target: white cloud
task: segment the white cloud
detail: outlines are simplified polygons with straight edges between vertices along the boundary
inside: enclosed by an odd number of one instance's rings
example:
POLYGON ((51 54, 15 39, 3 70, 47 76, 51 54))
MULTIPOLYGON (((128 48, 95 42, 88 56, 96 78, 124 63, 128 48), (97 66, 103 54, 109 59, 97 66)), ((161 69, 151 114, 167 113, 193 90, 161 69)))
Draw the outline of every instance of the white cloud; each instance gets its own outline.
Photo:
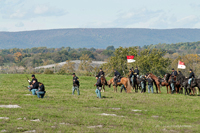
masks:
POLYGON ((20 22, 14 25, 17 27, 23 27, 24 25, 24 23, 20 22))
POLYGON ((42 17, 57 16, 62 16, 66 14, 68 13, 66 12, 62 9, 57 8, 49 6, 50 5, 40 5, 34 6, 31 8, 27 9, 26 7, 22 6, 15 7, 10 5, 5 9, 6 8, 4 8, 0 10, 0 12, 2 15, 4 19, 27 19, 34 18, 42 16, 42 17))
POLYGON ((37 6, 34 11, 35 14, 42 14, 46 13, 49 9, 50 8, 44 5, 39 5, 41 6, 37 6))

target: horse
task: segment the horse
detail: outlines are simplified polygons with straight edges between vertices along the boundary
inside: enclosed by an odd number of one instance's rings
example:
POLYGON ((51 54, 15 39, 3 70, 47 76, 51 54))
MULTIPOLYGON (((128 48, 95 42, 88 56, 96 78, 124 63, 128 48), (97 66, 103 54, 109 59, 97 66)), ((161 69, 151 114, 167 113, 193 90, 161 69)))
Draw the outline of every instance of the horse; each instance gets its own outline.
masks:
POLYGON ((106 78, 102 75, 100 78, 101 78, 101 83, 103 87, 101 88, 103 88, 102 91, 103 92, 105 92, 105 87, 107 84, 106 78))
POLYGON ((160 88, 160 83, 159 78, 154 75, 151 73, 147 74, 150 75, 153 80, 155 87, 156 85, 156 90, 158 94, 158 90, 159 88, 159 93, 161 93, 160 88))
POLYGON ((191 86, 189 90, 189 93, 188 91, 188 87, 187 89, 188 83, 188 79, 190 78, 186 78, 184 75, 180 74, 178 75, 177 76, 177 82, 178 80, 180 84, 183 88, 184 86, 185 92, 185 96, 186 94, 189 95, 190 94, 191 96, 191 89, 193 91, 193 95, 194 95, 195 89, 195 87, 199 87, 198 88, 200 92, 200 79, 195 79, 191 82, 191 86))
POLYGON ((137 75, 134 74, 133 77, 133 83, 132 83, 130 78, 129 77, 130 73, 131 74, 131 72, 130 70, 128 75, 127 75, 130 81, 130 83, 133 88, 133 91, 135 87, 135 92, 138 92, 138 86, 139 88, 140 90, 141 88, 141 80, 138 76, 137 78, 137 75))
MULTIPOLYGON (((169 73, 165 74, 162 82, 161 82, 161 86, 166 86, 167 89, 167 94, 171 93, 171 89, 170 88, 172 87, 170 86, 169 79, 171 75, 169 73), (169 88, 169 92, 168 92, 168 88, 169 88)), ((161 81, 161 80, 160 80, 161 81)))
POLYGON ((114 88, 114 92, 117 92, 117 86, 119 86, 124 85, 124 86, 126 89, 126 93, 130 93, 131 91, 131 87, 130 83, 129 78, 122 77, 119 83, 118 81, 116 86, 115 87, 114 78, 111 78, 107 83, 110 89, 111 84, 112 84, 114 88))

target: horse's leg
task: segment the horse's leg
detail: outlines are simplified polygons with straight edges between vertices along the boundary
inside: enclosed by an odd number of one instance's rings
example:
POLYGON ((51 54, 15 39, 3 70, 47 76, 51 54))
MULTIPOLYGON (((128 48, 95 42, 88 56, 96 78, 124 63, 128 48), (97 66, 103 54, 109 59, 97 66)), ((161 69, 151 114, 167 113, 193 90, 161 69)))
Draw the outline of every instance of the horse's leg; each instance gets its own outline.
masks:
POLYGON ((166 84, 167 91, 167 95, 168 93, 168 86, 166 84))
POLYGON ((160 87, 159 83, 157 86, 159 90, 159 93, 161 93, 160 87))
POLYGON ((177 86, 175 84, 176 95, 178 91, 177 89, 177 86))

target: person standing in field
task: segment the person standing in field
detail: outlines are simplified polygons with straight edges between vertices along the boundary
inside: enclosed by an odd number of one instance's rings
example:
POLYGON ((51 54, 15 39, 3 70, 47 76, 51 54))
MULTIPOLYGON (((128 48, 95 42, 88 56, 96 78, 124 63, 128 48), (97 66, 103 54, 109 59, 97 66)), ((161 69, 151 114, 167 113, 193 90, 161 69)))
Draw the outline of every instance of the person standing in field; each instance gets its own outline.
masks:
POLYGON ((97 95, 97 98, 101 98, 101 91, 102 87, 101 80, 98 76, 99 75, 96 76, 97 82, 97 83, 93 85, 97 87, 95 91, 97 95))
POLYGON ((74 74, 76 73, 71 74, 73 75, 73 84, 72 91, 72 95, 74 95, 75 90, 77 90, 77 94, 80 95, 79 86, 80 86, 79 83, 79 78, 74 74))
POLYGON ((153 86, 153 80, 150 75, 147 77, 148 85, 148 91, 150 94, 150 88, 153 94, 154 93, 153 86))

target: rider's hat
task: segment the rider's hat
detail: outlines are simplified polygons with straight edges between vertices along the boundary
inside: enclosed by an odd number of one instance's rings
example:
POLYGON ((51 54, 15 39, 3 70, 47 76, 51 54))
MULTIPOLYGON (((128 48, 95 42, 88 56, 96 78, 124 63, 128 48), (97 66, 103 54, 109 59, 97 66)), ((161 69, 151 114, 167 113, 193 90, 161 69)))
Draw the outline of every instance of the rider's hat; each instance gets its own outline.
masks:
POLYGON ((71 74, 74 75, 75 75, 75 73, 71 74))
POLYGON ((102 68, 99 69, 102 70, 102 68))
POLYGON ((95 76, 98 77, 98 75, 95 76))
POLYGON ((171 69, 174 70, 174 68, 171 69))
POLYGON ((33 77, 35 77, 34 73, 32 76, 33 77))
POLYGON ((189 70, 192 71, 192 69, 189 70))

